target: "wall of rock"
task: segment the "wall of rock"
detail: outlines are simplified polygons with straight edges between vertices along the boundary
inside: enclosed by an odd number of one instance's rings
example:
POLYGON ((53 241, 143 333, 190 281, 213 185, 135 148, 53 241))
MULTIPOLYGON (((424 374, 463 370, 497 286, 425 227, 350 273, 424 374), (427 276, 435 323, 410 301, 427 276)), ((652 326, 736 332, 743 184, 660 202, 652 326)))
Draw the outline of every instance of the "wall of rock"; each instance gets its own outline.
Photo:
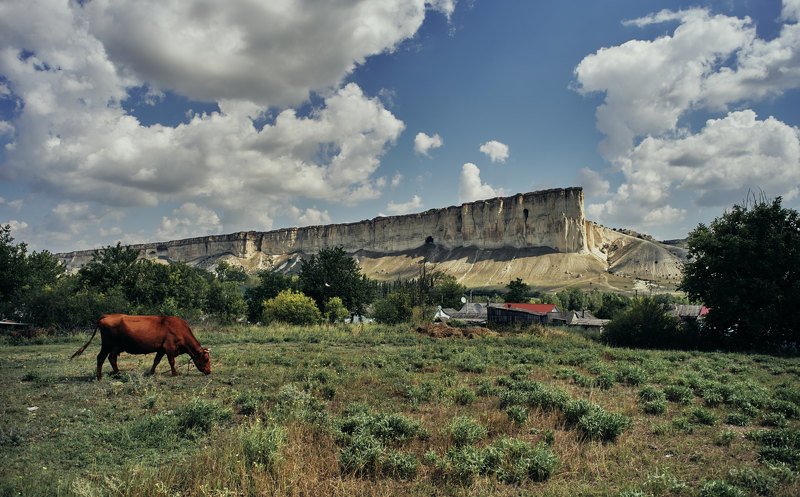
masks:
MULTIPOLYGON (((526 193, 478 201, 450 207, 401 216, 381 217, 353 223, 289 228, 265 232, 250 231, 147 244, 134 245, 143 258, 167 260, 198 264, 227 255, 250 260, 258 256, 271 257, 297 253, 313 254, 324 248, 341 246, 348 252, 365 251, 379 253, 395 253, 411 250, 431 244, 448 249, 471 247, 486 250, 505 248, 546 248, 557 253, 584 253, 588 251, 582 189, 575 187, 526 193)), ((57 254, 72 270, 90 261, 93 250, 57 254)))

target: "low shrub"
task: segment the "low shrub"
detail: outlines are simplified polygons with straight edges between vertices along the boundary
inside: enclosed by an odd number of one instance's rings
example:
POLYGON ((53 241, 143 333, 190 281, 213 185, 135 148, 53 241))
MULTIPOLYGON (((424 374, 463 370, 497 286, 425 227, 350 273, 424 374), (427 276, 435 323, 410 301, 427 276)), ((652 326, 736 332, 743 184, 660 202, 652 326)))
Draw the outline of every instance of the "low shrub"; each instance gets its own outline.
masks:
POLYGON ((746 466, 729 470, 728 475, 726 479, 737 486, 750 491, 755 494, 762 496, 768 497, 775 496, 780 485, 791 479, 793 475, 789 469, 784 466, 752 467, 746 466))
POLYGON ((738 426, 747 426, 750 422, 750 416, 745 413, 739 412, 734 412, 732 413, 728 413, 725 418, 725 423, 729 425, 738 426))
POLYGON ((222 421, 229 419, 232 415, 232 409, 223 406, 219 403, 205 400, 200 398, 196 398, 188 403, 175 409, 174 414, 177 420, 177 427, 180 433, 191 437, 207 433, 211 430, 212 426, 222 421))
POLYGON ((468 405, 472 404, 476 400, 476 396, 475 392, 467 387, 460 387, 453 392, 453 398, 456 403, 460 405, 468 405))
POLYGON ((671 402, 683 404, 690 404, 694 398, 694 393, 689 387, 680 385, 669 385, 664 388, 665 397, 671 402))
POLYGON ((457 369, 462 372, 482 373, 486 371, 487 367, 486 361, 475 354, 471 352, 464 352, 455 357, 454 363, 457 369))
POLYGON ((636 386, 646 382, 648 378, 647 372, 641 367, 631 364, 623 364, 617 368, 616 375, 616 381, 622 383, 632 386, 636 386))
POLYGON ((784 463, 797 472, 800 467, 800 428, 781 428, 770 430, 764 430, 750 433, 749 437, 760 443, 759 456, 761 460, 773 463, 784 463))
POLYGON ((534 446, 523 440, 507 437, 503 437, 490 446, 493 456, 492 460, 495 464, 486 468, 488 472, 495 474, 500 481, 511 484, 520 484, 527 480, 538 482, 545 481, 552 475, 559 463, 558 457, 546 444, 540 443, 534 446))
POLYGON ((470 445, 450 448, 444 458, 432 451, 426 453, 424 460, 431 470, 433 480, 447 480, 458 484, 469 485, 478 475, 490 476, 509 484, 520 484, 526 481, 545 481, 553 474, 559 463, 557 455, 543 442, 534 446, 523 440, 508 437, 504 437, 481 449, 470 445))
POLYGON ((638 395, 638 399, 641 405, 643 412, 656 415, 664 413, 667 407, 666 396, 664 392, 652 386, 647 386, 640 390, 638 395))
POLYGON ((528 417, 528 412, 526 408, 522 406, 517 405, 513 405, 506 408, 505 412, 511 421, 518 425, 522 425, 526 421, 528 417))
POLYGON ((698 407, 691 410, 690 414, 692 421, 701 424, 710 426, 715 424, 719 421, 719 417, 712 411, 708 409, 700 407, 698 407))
POLYGON ((724 447, 730 446, 733 441, 737 435, 735 431, 729 430, 724 430, 717 434, 714 440, 715 445, 722 446, 726 446, 724 447))
POLYGON ((703 483, 700 488, 698 493, 699 497, 748 497, 748 493, 738 487, 731 484, 723 480, 711 480, 703 483))
POLYGON ((577 425, 581 432, 588 438, 600 440, 608 442, 613 441, 631 425, 631 419, 624 415, 616 413, 611 413, 599 408, 591 409, 579 419, 577 425))
POLYGON ((265 426, 258 422, 252 424, 240 427, 238 435, 242 448, 242 453, 248 464, 263 467, 271 471, 275 470, 277 465, 281 459, 281 452, 286 440, 286 433, 284 427, 273 425, 265 426))
POLYGON ((481 440, 486 436, 487 432, 486 428, 477 421, 469 417, 464 416, 460 416, 453 419, 446 429, 452 444, 457 447, 463 447, 467 445, 471 445, 481 440))

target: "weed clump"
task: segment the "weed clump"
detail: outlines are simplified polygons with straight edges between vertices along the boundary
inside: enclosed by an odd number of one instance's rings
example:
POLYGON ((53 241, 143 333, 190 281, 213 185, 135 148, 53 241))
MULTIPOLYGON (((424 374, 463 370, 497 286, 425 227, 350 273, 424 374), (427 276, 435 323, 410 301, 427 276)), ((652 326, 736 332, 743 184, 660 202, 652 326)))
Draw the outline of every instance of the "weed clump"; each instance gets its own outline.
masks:
POLYGON ((242 448, 243 455, 248 464, 263 467, 270 471, 274 471, 281 459, 281 451, 285 443, 286 437, 286 433, 283 427, 273 425, 267 426, 263 426, 259 421, 239 428, 238 435, 242 448))
POLYGON ((800 470, 800 429, 780 428, 782 429, 765 430, 753 432, 747 435, 752 439, 758 442, 761 446, 759 450, 759 458, 763 461, 774 463, 782 463, 787 465, 795 471, 800 470))
POLYGON ((460 416, 453 419, 446 429, 452 443, 456 447, 462 447, 467 445, 471 445, 483 439, 486 435, 487 431, 485 427, 477 421, 469 417, 464 416, 460 416))
POLYGON ((667 405, 665 392, 651 386, 648 386, 639 391, 638 398, 644 412, 648 414, 653 414, 655 415, 665 413, 667 405))
POLYGON ((232 415, 232 409, 223 406, 217 402, 210 402, 200 398, 196 398, 188 403, 174 410, 174 414, 177 420, 177 427, 180 433, 190 438, 207 433, 211 430, 212 426, 222 421, 229 419, 232 415))
POLYGON ((413 454, 405 453, 393 448, 404 444, 415 437, 426 436, 419 423, 399 414, 374 413, 366 405, 352 404, 346 409, 341 418, 336 422, 334 438, 341 447, 339 460, 342 471, 360 476, 386 476, 399 479, 410 479, 416 475, 419 463, 413 454))
POLYGON ((520 484, 526 481, 545 481, 554 473, 559 463, 557 455, 544 443, 533 445, 523 440, 504 436, 487 447, 480 448, 470 445, 452 447, 443 458, 433 451, 429 451, 425 456, 425 464, 431 468, 434 480, 445 480, 468 486, 477 476, 489 476, 507 484, 520 484))
POLYGON ((690 404, 694 398, 694 394, 690 387, 680 385, 669 385, 664 388, 665 395, 668 401, 683 404, 690 404))
POLYGON ((460 387, 453 392, 453 398, 456 403, 460 405, 470 405, 476 400, 476 396, 475 392, 467 387, 460 387))
POLYGON ((705 482, 700 488, 698 493, 699 497, 746 497, 749 495, 744 490, 723 480, 711 480, 705 482))
POLYGON ((577 424, 579 429, 586 437, 607 442, 613 441, 631 425, 631 418, 621 414, 608 412, 600 408, 595 408, 590 410, 579 419, 577 424))

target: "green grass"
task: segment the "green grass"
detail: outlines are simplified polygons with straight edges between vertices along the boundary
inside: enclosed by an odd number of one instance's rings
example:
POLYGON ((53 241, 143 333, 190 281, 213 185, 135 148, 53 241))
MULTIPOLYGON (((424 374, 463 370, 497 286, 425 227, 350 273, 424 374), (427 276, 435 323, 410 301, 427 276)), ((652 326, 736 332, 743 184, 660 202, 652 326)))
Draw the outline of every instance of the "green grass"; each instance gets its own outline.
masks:
POLYGON ((87 336, 40 338, 29 344, 0 343, 0 496, 344 495, 533 495, 556 496, 589 495, 754 495, 787 496, 800 494, 800 483, 795 476, 800 460, 800 359, 738 354, 612 349, 565 331, 549 329, 474 339, 434 339, 420 336, 404 326, 235 327, 195 329, 202 344, 211 348, 213 374, 205 377, 179 358, 180 377, 171 377, 164 363, 154 377, 146 375, 153 356, 120 356, 121 376, 93 381, 95 345, 77 360, 67 360, 87 336))

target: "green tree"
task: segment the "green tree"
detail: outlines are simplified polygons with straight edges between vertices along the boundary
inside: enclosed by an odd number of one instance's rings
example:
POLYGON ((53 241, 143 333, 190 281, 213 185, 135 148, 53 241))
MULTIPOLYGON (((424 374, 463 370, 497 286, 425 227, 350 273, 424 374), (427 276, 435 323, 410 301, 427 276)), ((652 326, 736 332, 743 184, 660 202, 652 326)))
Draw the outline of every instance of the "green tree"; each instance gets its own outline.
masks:
POLYGON ((384 298, 376 300, 373 305, 372 316, 376 322, 384 324, 397 324, 410 321, 413 316, 413 300, 411 295, 407 291, 395 291, 390 293, 384 298))
POLYGON ((737 205, 707 226, 701 224, 688 236, 689 262, 685 264, 681 287, 691 299, 706 304, 711 310, 704 321, 705 333, 714 336, 718 344, 742 348, 758 348, 789 343, 796 345, 800 342, 800 236, 800 218, 797 211, 782 207, 782 199, 779 197, 770 202, 765 200, 753 201, 751 205, 737 205))
POLYGON ((440 305, 446 308, 454 308, 459 309, 462 305, 461 301, 466 291, 466 287, 458 283, 457 279, 453 276, 448 274, 441 274, 436 280, 435 284, 430 293, 430 303, 434 305, 440 305))
POLYGON ((17 304, 21 296, 27 276, 26 263, 27 245, 23 243, 14 244, 14 239, 11 233, 10 225, 0 226, 0 315, 7 318, 17 318, 17 304))
POLYGON ((624 295, 610 292, 606 292, 602 294, 602 300, 600 308, 596 313, 596 317, 603 319, 613 319, 618 313, 627 309, 632 303, 632 299, 624 295))
POLYGON ((242 266, 233 266, 225 260, 219 260, 215 269, 215 273, 218 280, 222 282, 228 281, 239 282, 245 282, 247 279, 247 274, 242 266))
POLYGON ((10 231, 10 225, 0 226, 0 317, 19 319, 37 324, 41 321, 36 314, 42 309, 38 304, 41 300, 41 295, 48 289, 52 288, 65 271, 64 265, 47 251, 27 253, 27 246, 24 242, 15 244, 10 231))
POLYGON ((247 317, 250 322, 256 322, 261 320, 263 312, 263 301, 276 297, 281 291, 289 289, 295 289, 295 282, 291 277, 271 270, 260 270, 257 276, 259 281, 257 285, 246 289, 244 296, 247 306, 247 317))
POLYGON ((276 297, 264 301, 263 306, 263 320, 268 323, 273 322, 281 322, 299 325, 305 325, 318 324, 322 318, 320 312, 313 299, 301 293, 288 289, 280 292, 276 297))
POLYGON ((659 348, 682 347, 689 345, 689 340, 681 336, 681 330, 677 319, 667 314, 667 308, 648 296, 634 301, 630 308, 618 314, 606 326, 602 336, 607 343, 617 346, 649 348, 659 348))
POLYGON ((366 306, 371 300, 371 286, 366 276, 362 275, 356 261, 340 247, 330 249, 323 249, 317 254, 301 262, 301 268, 298 281, 300 290, 305 294, 314 299, 318 307, 324 307, 325 302, 332 297, 340 297, 344 305, 352 312, 358 314, 363 314, 366 306))
POLYGON ((115 287, 127 288, 134 273, 132 269, 138 258, 138 251, 127 246, 123 246, 118 242, 116 246, 108 246, 103 249, 94 251, 91 261, 81 268, 78 273, 80 280, 85 287, 94 289, 99 292, 104 292, 115 287))
POLYGON ((349 311, 344 305, 340 297, 331 297, 325 304, 325 317, 328 322, 333 323, 341 322, 349 315, 349 311))
POLYGON ((582 310, 587 308, 588 299, 586 294, 578 288, 573 287, 562 290, 556 294, 563 308, 559 307, 562 311, 571 310, 582 310))
POLYGON ((206 306, 206 311, 216 317, 225 321, 236 321, 247 313, 247 306, 243 297, 242 291, 239 285, 236 281, 221 281, 215 280, 210 284, 206 306))
POLYGON ((523 303, 528 302, 529 298, 528 295, 530 291, 530 286, 526 283, 523 282, 521 278, 517 278, 514 280, 509 282, 506 286, 508 290, 505 296, 505 302, 516 303, 523 303))

